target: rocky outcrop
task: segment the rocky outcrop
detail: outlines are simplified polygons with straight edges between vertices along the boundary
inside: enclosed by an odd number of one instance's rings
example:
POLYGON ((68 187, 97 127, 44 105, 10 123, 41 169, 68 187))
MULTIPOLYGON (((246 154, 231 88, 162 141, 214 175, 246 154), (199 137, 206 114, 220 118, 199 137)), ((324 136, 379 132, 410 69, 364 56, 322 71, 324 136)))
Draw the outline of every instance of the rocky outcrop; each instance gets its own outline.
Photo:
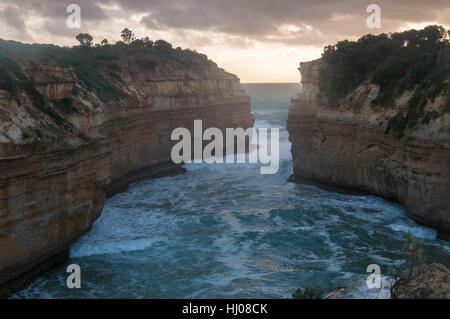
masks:
POLYGON ((394 299, 450 299, 450 272, 443 264, 423 264, 414 269, 411 278, 398 281, 393 287, 391 298, 394 299))
POLYGON ((124 54, 113 61, 112 67, 106 59, 95 65, 95 75, 100 81, 88 85, 80 78, 87 72, 82 65, 66 65, 30 50, 26 55, 15 57, 7 51, 0 61, 0 67, 8 66, 12 71, 1 75, 5 78, 0 80, 0 126, 0 294, 5 295, 24 284, 32 277, 65 258, 70 245, 88 230, 95 219, 99 217, 106 197, 126 188, 130 182, 144 178, 179 172, 181 168, 171 163, 170 154, 173 143, 170 139, 173 128, 181 127, 192 129, 194 119, 202 119, 204 128, 252 127, 254 121, 250 111, 250 102, 237 77, 226 72, 204 58, 187 66, 176 59, 158 58, 158 54, 153 54, 152 67, 143 69, 143 63, 131 53, 124 54))
MULTIPOLYGON (((323 187, 341 191, 371 193, 399 202, 405 206, 406 214, 416 221, 437 229, 440 237, 450 239, 450 113, 442 112, 439 117, 430 120, 429 124, 419 124, 415 129, 407 129, 401 138, 386 133, 387 123, 398 111, 389 107, 372 107, 371 102, 377 95, 379 87, 367 81, 359 85, 345 100, 339 107, 331 107, 317 99, 319 70, 322 63, 320 59, 307 63, 302 63, 300 70, 302 75, 303 93, 293 99, 287 123, 292 149, 294 168, 293 181, 315 183, 323 187)), ((395 101, 398 108, 404 108, 412 93, 406 92, 395 101)), ((439 95, 432 106, 430 102, 424 109, 432 109, 444 104, 445 96, 439 95)))
POLYGON ((387 299, 391 298, 391 288, 395 280, 387 276, 381 276, 381 283, 380 287, 373 287, 369 288, 367 284, 367 276, 361 275, 363 276, 356 276, 351 278, 345 282, 343 287, 337 288, 328 294, 323 297, 326 299, 387 299))

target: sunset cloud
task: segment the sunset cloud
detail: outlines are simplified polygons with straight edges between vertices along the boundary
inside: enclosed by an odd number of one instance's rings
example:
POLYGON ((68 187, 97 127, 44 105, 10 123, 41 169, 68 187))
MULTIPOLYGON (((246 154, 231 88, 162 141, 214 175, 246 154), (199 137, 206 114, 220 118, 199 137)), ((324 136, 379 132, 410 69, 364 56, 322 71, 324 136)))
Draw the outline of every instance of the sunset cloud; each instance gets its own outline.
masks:
MULTIPOLYGON (((406 29, 411 26, 432 23, 437 23, 446 26, 450 25, 450 6, 448 0, 399 0, 395 1, 385 0, 376 2, 381 8, 381 29, 368 29, 366 22, 367 17, 366 8, 372 1, 348 0, 256 0, 187 0, 181 1, 149 0, 21 0, 18 4, 17 0, 0 0, 0 26, 2 31, 0 37, 30 42, 52 42, 58 44, 75 44, 74 35, 80 32, 90 32, 98 43, 103 37, 117 42, 121 28, 129 27, 139 36, 149 35, 152 39, 165 38, 176 46, 189 47, 210 54, 219 54, 211 57, 232 72, 239 60, 233 62, 225 56, 227 50, 237 50, 242 53, 243 60, 247 59, 259 49, 261 54, 268 49, 279 48, 267 55, 278 57, 274 60, 288 57, 285 52, 316 52, 313 56, 298 56, 297 60, 317 57, 324 46, 346 38, 355 39, 365 34, 397 31, 406 29), (81 7, 82 21, 82 30, 69 29, 64 25, 67 17, 66 8, 70 3, 76 3, 81 7)), ((289 73, 289 80, 298 77, 297 73, 289 73)), ((252 80, 246 75, 238 74, 245 80, 252 80)))

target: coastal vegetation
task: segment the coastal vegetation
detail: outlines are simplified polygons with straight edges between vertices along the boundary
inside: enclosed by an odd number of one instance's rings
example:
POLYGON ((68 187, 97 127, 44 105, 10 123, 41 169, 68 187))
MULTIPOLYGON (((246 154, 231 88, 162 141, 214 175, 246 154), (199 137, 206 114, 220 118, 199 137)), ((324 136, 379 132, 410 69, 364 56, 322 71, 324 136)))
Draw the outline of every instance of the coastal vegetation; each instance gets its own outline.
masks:
POLYGON ((423 243, 408 232, 406 238, 406 242, 404 250, 404 261, 391 269, 390 274, 394 281, 390 288, 391 294, 391 299, 446 299, 450 298, 450 272, 445 265, 437 263, 427 264, 423 262, 423 243))
MULTIPOLYGON (((33 78, 28 71, 32 72, 34 68, 38 69, 38 65, 42 63, 56 64, 65 69, 71 70, 78 79, 78 85, 95 94, 103 102, 118 102, 128 95, 121 89, 123 85, 122 74, 124 64, 135 65, 138 69, 148 72, 157 72, 159 67, 164 68, 169 63, 181 69, 191 69, 199 66, 210 67, 217 66, 207 56, 188 49, 173 48, 171 44, 163 40, 152 41, 147 37, 138 40, 131 30, 125 28, 121 34, 122 40, 110 45, 106 38, 94 45, 94 38, 86 32, 75 36, 81 45, 72 47, 61 47, 49 44, 25 44, 13 41, 0 40, 0 89, 8 92, 10 97, 19 101, 21 93, 25 93, 37 108, 54 120, 57 125, 71 132, 71 126, 58 111, 62 114, 68 114, 79 113, 70 97, 59 100, 47 100, 35 87, 33 78)), ((74 91, 78 90, 77 86, 74 86, 74 91)))
POLYGON ((392 108, 398 111, 389 121, 385 133, 393 132, 396 136, 401 137, 405 129, 414 127, 420 123, 425 124, 438 117, 440 113, 450 112, 450 100, 448 96, 450 89, 450 33, 441 26, 432 25, 420 30, 411 30, 389 34, 367 35, 356 41, 341 41, 334 45, 325 47, 323 58, 324 63, 319 74, 319 98, 325 98, 330 107, 338 107, 344 99, 364 81, 368 81, 379 86, 379 91, 376 97, 371 101, 372 107, 383 107, 392 108), (439 95, 447 95, 447 100, 439 111, 433 110, 428 111, 424 108, 429 103, 433 104, 439 95), (406 109, 397 109, 396 100, 406 91, 412 92, 406 109))
POLYGON ((26 80, 15 61, 49 61, 53 60, 64 67, 71 67, 83 85, 96 94, 104 101, 121 99, 126 95, 115 85, 103 77, 98 68, 107 69, 107 74, 120 81, 120 67, 114 62, 121 58, 132 57, 144 70, 156 70, 157 66, 164 65, 168 62, 178 65, 182 68, 191 68, 201 65, 217 66, 205 55, 189 49, 173 48, 171 44, 163 40, 158 40, 154 42, 147 37, 138 40, 130 29, 123 29, 121 36, 123 41, 118 41, 114 44, 110 44, 106 38, 94 46, 92 36, 88 34, 80 34, 75 37, 80 42, 80 46, 68 47, 61 47, 49 44, 24 44, 13 41, 0 40, 0 89, 7 90, 12 96, 17 95, 18 83, 26 80))
POLYGON ((410 279, 414 271, 417 267, 423 263, 423 243, 412 235, 413 234, 409 231, 406 236, 406 241, 404 249, 404 260, 401 264, 391 267, 390 272, 391 277, 395 280, 396 283, 402 281, 406 281, 410 279))
POLYGON ((300 288, 295 291, 292 295, 292 298, 295 299, 323 299, 323 294, 318 290, 314 288, 308 287, 304 287, 306 288, 300 288))

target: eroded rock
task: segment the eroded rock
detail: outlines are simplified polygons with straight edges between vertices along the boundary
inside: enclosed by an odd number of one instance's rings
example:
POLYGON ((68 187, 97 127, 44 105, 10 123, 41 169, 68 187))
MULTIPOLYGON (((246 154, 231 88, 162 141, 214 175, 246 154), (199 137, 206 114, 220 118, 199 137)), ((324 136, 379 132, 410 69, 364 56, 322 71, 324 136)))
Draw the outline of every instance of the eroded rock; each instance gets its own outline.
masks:
POLYGON ((435 263, 433 264, 424 264, 419 266, 414 270, 411 278, 407 280, 401 280, 393 286, 391 298, 394 299, 450 299, 450 272, 444 265, 435 263))
POLYGON ((94 74, 101 74, 104 88, 112 91, 102 95, 103 89, 91 90, 70 65, 57 65, 56 61, 29 54, 20 57, 10 56, 8 61, 15 58, 18 68, 8 76, 22 75, 14 81, 21 81, 17 92, 0 91, 0 295, 21 287, 34 276, 40 273, 67 254, 70 245, 88 230, 101 213, 106 196, 125 189, 129 183, 144 178, 179 172, 181 168, 171 163, 170 157, 172 142, 170 138, 172 130, 178 127, 192 129, 195 119, 203 120, 204 127, 217 127, 223 129, 230 127, 252 127, 254 122, 250 108, 250 101, 237 77, 219 68, 212 62, 193 63, 187 67, 171 60, 156 61, 157 67, 143 70, 135 56, 127 54, 112 61, 105 60, 97 65, 94 74), (108 98, 113 94, 120 98, 108 98))

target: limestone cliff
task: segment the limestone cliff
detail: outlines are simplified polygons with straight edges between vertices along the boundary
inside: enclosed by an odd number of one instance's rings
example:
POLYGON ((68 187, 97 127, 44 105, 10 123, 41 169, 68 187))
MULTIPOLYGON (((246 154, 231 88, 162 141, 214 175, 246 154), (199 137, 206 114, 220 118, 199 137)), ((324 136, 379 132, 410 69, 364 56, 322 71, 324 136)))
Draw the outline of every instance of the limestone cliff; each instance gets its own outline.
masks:
POLYGON ((130 182, 147 177, 177 172, 182 168, 171 164, 170 153, 172 145, 170 138, 172 130, 177 127, 192 128, 194 119, 203 119, 203 127, 251 127, 255 123, 250 111, 250 102, 237 77, 224 71, 204 56, 188 50, 128 48, 113 46, 89 49, 26 45, 0 40, 0 293, 6 293, 65 257, 71 244, 88 230, 101 212, 106 196, 124 189, 130 182))
POLYGON ((418 222, 437 229, 441 238, 450 238, 450 114, 442 109, 447 97, 444 93, 440 95, 431 103, 425 104, 425 110, 436 112, 440 115, 429 119, 428 123, 421 122, 415 128, 406 129, 402 137, 387 133, 387 125, 399 110, 407 107, 412 91, 407 91, 397 98, 395 107, 374 107, 371 102, 377 97, 380 87, 368 81, 364 81, 346 96, 340 105, 333 107, 321 100, 319 92, 319 72, 324 62, 321 59, 306 63, 301 63, 303 93, 293 99, 287 123, 291 142, 294 165, 292 180, 302 182, 312 182, 331 189, 375 194, 389 199, 396 200, 405 206, 406 214, 418 222))

